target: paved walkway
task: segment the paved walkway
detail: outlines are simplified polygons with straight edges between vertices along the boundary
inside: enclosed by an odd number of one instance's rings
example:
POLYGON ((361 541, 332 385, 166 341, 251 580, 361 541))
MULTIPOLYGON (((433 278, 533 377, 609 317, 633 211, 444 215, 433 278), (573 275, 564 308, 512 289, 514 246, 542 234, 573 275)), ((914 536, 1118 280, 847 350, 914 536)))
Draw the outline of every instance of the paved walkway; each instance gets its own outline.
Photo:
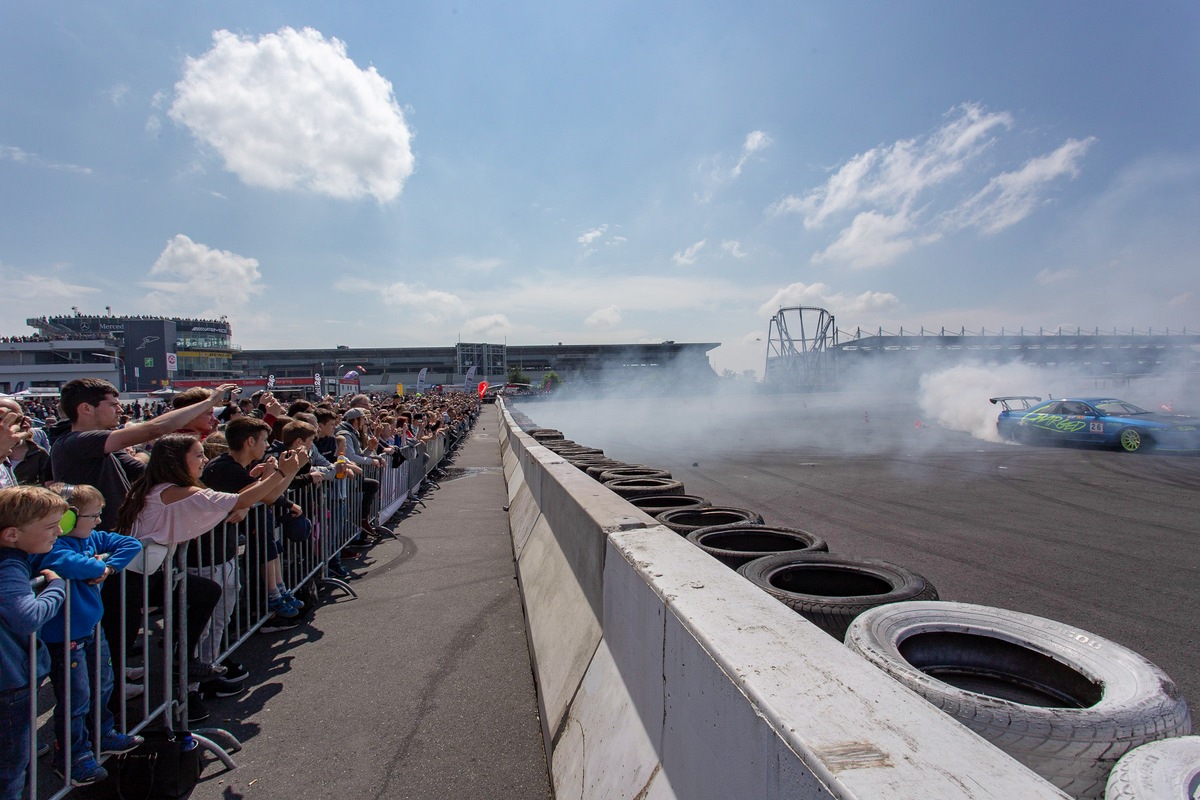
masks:
POLYGON ((525 630, 509 538, 496 406, 488 406, 454 462, 451 476, 426 497, 427 507, 394 524, 400 539, 375 546, 361 580, 352 581, 357 600, 335 592, 309 623, 289 631, 258 635, 237 651, 252 672, 249 691, 239 697, 209 703, 214 718, 203 724, 221 724, 240 738, 245 748, 234 756, 239 768, 227 773, 218 762, 209 763, 192 800, 248 798, 417 798, 550 798, 525 630))

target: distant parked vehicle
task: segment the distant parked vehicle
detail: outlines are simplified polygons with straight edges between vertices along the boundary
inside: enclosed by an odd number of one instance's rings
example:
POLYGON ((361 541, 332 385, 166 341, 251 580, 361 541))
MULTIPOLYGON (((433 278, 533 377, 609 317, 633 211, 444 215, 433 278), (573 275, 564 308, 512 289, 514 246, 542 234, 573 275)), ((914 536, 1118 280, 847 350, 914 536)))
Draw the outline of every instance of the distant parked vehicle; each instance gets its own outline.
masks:
POLYGON ((1076 443, 1113 447, 1129 452, 1142 452, 1152 449, 1167 451, 1200 452, 1200 418, 1179 414, 1151 412, 1126 401, 1111 397, 1050 399, 1042 402, 1040 397, 1030 396, 991 397, 989 402, 1003 406, 997 421, 997 431, 1001 437, 1028 444, 1076 443))

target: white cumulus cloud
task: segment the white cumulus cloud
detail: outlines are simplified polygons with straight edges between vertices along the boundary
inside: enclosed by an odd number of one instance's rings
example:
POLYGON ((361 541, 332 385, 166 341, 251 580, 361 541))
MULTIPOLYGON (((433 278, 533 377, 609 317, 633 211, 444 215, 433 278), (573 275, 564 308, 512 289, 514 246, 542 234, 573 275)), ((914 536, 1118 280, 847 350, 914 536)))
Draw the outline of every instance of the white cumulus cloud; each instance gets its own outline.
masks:
POLYGON ((721 246, 721 250, 732 257, 738 259, 746 258, 748 254, 742 250, 740 242, 736 240, 727 240, 722 242, 721 246))
POLYGON ((695 264, 699 253, 706 246, 706 240, 701 240, 680 251, 676 251, 673 255, 673 261, 680 266, 690 266, 695 264))
POLYGON ((513 324, 505 314, 499 313, 477 317, 469 320, 463 324, 463 333, 473 337, 479 337, 492 340, 503 337, 511 333, 513 329, 513 324))
POLYGON ((874 211, 858 213, 850 225, 843 230, 832 244, 812 257, 813 263, 832 261, 843 262, 853 268, 877 267, 890 263, 913 248, 916 244, 936 240, 940 234, 931 234, 921 239, 911 236, 914 226, 908 214, 903 212, 891 215, 887 215, 874 211))
POLYGON ((781 307, 806 306, 826 308, 835 315, 844 314, 859 314, 875 312, 889 309, 899 305, 899 300, 894 294, 886 292, 868 291, 856 295, 833 291, 829 286, 823 283, 808 284, 797 282, 778 290, 759 309, 759 314, 772 317, 781 307))
POLYGON ((608 224, 603 224, 598 227, 591 229, 578 236, 576 241, 581 244, 587 245, 591 244, 604 235, 608 228, 608 224))
POLYGON ((739 178, 748 161, 756 154, 766 149, 773 143, 771 137, 763 131, 755 130, 746 135, 737 158, 730 167, 731 156, 724 154, 711 155, 702 159, 697 167, 702 186, 695 196, 696 200, 701 203, 709 203, 722 187, 739 178))
POLYGON ((149 272, 150 279, 139 283, 151 291, 143 298, 146 305, 162 313, 203 316, 223 314, 232 315, 245 309, 253 297, 262 293, 264 288, 258 260, 225 250, 215 249, 192 240, 184 234, 177 234, 168 242, 149 272))
POLYGON ((764 132, 759 129, 748 134, 744 142, 739 160, 730 172, 730 178, 739 177, 748 159, 754 154, 768 147, 772 142, 771 138, 764 132))
POLYGON ((836 171, 823 185, 812 190, 803 197, 788 196, 774 206, 775 212, 801 213, 807 229, 823 226, 832 216, 866 207, 880 207, 896 211, 910 203, 922 191, 942 183, 960 172, 992 144, 996 129, 1012 127, 1012 116, 1004 112, 988 112, 977 104, 965 104, 953 110, 945 124, 923 139, 906 139, 856 155, 836 171))
POLYGON ((1080 274, 1079 270, 1071 268, 1066 268, 1059 270, 1051 270, 1047 268, 1040 271, 1035 277, 1035 282, 1040 285, 1051 285, 1078 278, 1080 274))
POLYGON ((1017 223, 1029 215, 1041 201, 1041 197, 1046 185, 1062 176, 1075 177, 1079 174, 1078 164, 1096 139, 1091 137, 1083 140, 1071 139, 1051 153, 1031 159, 1018 170, 1003 173, 991 179, 986 187, 964 204, 955 215, 959 225, 980 227, 985 233, 996 233, 1017 223))
POLYGON ((1011 113, 990 111, 977 104, 967 103, 950 110, 941 126, 922 137, 901 140, 854 155, 836 169, 823 184, 804 193, 787 195, 767 209, 772 216, 800 215, 807 230, 818 230, 832 223, 842 226, 832 243, 812 256, 814 263, 826 261, 844 262, 853 267, 882 266, 893 262, 916 247, 938 241, 946 234, 972 227, 986 233, 995 233, 1027 217, 1040 203, 1049 185, 1058 178, 1078 175, 1078 166, 1094 139, 1070 139, 1049 154, 1032 158, 1018 168, 991 176, 981 190, 975 187, 986 163, 984 155, 991 151, 1001 135, 1016 125, 1011 113))
POLYGON ((301 189, 341 199, 372 197, 381 203, 397 198, 414 167, 410 132, 389 82, 372 67, 361 69, 348 57, 345 43, 310 28, 298 30, 287 27, 256 39, 222 30, 214 31, 212 48, 198 58, 188 58, 168 115, 219 154, 227 168, 247 184, 276 190, 301 189))
POLYGON ((615 305, 610 306, 598 309, 591 313, 584 321, 585 326, 596 328, 601 327, 612 327, 618 324, 622 321, 622 317, 620 309, 615 305))
POLYGON ((468 311, 466 303, 457 295, 452 293, 399 282, 383 285, 358 278, 345 278, 335 283, 335 288, 344 292, 368 295, 380 298, 386 305, 413 308, 426 322, 438 322, 465 316, 468 311))

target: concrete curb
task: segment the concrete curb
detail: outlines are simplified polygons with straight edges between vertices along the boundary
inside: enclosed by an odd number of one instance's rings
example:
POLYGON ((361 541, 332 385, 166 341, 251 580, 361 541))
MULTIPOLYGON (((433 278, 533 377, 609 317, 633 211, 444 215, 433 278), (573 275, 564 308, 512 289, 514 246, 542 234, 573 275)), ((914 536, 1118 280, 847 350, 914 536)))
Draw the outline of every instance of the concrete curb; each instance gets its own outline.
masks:
POLYGON ((1066 795, 893 680, 829 636, 523 434, 504 409, 500 440, 510 498, 509 514, 552 781, 557 798, 858 798, 862 800, 952 798, 1062 798, 1066 795))

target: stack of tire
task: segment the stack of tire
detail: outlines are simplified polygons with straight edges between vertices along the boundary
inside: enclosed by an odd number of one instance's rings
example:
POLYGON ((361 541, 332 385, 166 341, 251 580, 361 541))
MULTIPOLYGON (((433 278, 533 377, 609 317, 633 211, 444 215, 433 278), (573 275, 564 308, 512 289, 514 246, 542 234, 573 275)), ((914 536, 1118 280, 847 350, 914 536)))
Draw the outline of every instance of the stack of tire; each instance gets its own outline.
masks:
POLYGON ((909 602, 875 608, 862 614, 849 627, 845 642, 863 657, 1067 793, 1082 800, 1098 800, 1119 798, 1195 797, 1200 773, 1200 749, 1194 741, 1167 745, 1191 732, 1190 714, 1174 683, 1162 670, 1133 651, 1098 636, 1033 615, 965 603, 909 602), (1160 752, 1171 753, 1172 768, 1160 769, 1160 752), (1174 782, 1174 792, 1163 794, 1156 788, 1174 782), (1138 752, 1153 742, 1155 749, 1139 757, 1138 752))
MULTIPOLYGON (((963 603, 939 601, 934 585, 916 572, 882 560, 831 555, 824 539, 801 529, 765 525, 757 512, 712 505, 702 497, 684 494, 684 486, 667 472, 638 465, 610 464, 596 451, 573 454, 581 469, 846 644, 876 666, 1066 792, 1081 800, 1146 800, 1166 798, 1200 799, 1200 737, 1192 737, 1189 708, 1168 676, 1140 655, 1098 636, 1029 614, 963 603)), ((543 432, 542 444, 571 452, 551 437, 555 432, 543 432)))

